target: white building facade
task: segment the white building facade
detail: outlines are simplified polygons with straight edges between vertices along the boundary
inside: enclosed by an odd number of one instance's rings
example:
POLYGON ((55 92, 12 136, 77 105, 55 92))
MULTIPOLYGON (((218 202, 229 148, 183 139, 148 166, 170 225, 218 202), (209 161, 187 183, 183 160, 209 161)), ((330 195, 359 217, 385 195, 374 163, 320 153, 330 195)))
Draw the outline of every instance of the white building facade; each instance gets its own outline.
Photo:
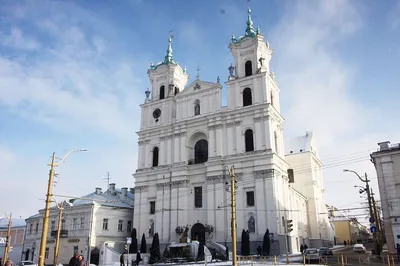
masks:
POLYGON ((379 147, 378 151, 371 154, 371 158, 376 170, 377 174, 380 198, 383 219, 383 223, 388 249, 390 253, 395 253, 395 246, 400 243, 400 143, 398 144, 391 145, 389 141, 378 143, 379 147))
POLYGON ((254 29, 249 11, 245 36, 238 38, 232 37, 229 47, 236 66, 230 66, 227 84, 227 106, 221 107, 221 94, 222 86, 218 77, 216 83, 202 81, 198 78, 187 86, 189 75, 174 61, 170 37, 167 53, 163 62, 150 66, 148 73, 152 87, 152 91, 146 91, 145 103, 141 105, 141 128, 138 133, 139 139, 138 169, 135 174, 135 205, 134 226, 138 231, 138 236, 145 234, 147 238, 147 243, 151 243, 153 234, 158 232, 161 245, 179 240, 182 227, 190 226, 189 237, 202 241, 209 240, 231 246, 230 178, 226 168, 234 165, 237 184, 237 220, 238 242, 240 242, 240 232, 244 229, 249 231, 253 253, 260 244, 267 229, 272 233, 275 240, 272 246, 272 253, 284 252, 288 246, 289 251, 298 251, 301 238, 306 237, 308 225, 307 209, 307 198, 298 191, 289 186, 288 171, 288 164, 285 159, 283 139, 283 118, 280 113, 280 89, 269 65, 273 51, 265 41, 259 30, 254 29), (285 226, 287 220, 293 220, 293 231, 287 236, 285 226))
MULTIPOLYGON (((114 184, 110 184, 108 190, 103 193, 101 188, 96 188, 94 192, 76 199, 62 202, 63 213, 61 223, 58 263, 67 264, 72 256, 77 252, 92 264, 99 265, 100 249, 101 245, 107 241, 118 243, 115 247, 119 253, 123 253, 126 241, 126 237, 130 236, 132 229, 132 223, 134 199, 134 191, 127 188, 116 189, 114 184)), ((27 259, 37 262, 38 260, 43 219, 44 210, 40 210, 39 213, 26 219, 26 234, 24 246, 24 253, 27 259)), ((59 209, 53 206, 50 211, 49 226, 49 230, 45 258, 45 264, 52 264, 54 260, 54 251, 58 228, 59 214, 59 209)))
MULTIPOLYGON (((23 250, 23 245, 25 233, 25 221, 22 219, 15 219, 11 218, 11 228, 9 242, 9 251, 8 256, 15 264, 21 261, 23 250)), ((8 229, 9 219, 7 218, 0 218, 0 238, 7 238, 8 233, 8 229)), ((0 242, 0 258, 2 258, 2 263, 4 264, 3 258, 5 246, 6 245, 0 242)))
POLYGON ((326 207, 325 192, 323 180, 323 165, 318 156, 317 151, 314 134, 313 132, 307 131, 305 135, 294 138, 285 142, 285 158, 294 172, 294 179, 290 186, 297 190, 308 199, 306 204, 308 219, 307 235, 307 239, 304 240, 308 246, 318 247, 330 245, 334 243, 334 228, 330 222, 328 208, 326 207))

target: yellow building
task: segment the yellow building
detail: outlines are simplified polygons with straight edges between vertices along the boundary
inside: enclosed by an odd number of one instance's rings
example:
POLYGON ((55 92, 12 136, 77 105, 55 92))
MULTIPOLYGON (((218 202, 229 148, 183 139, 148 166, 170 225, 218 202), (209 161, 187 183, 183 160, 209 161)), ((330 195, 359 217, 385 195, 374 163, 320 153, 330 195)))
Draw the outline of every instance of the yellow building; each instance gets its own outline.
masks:
POLYGON ((348 245, 350 241, 351 244, 359 243, 363 243, 367 242, 370 237, 370 234, 367 228, 359 223, 356 218, 351 218, 343 216, 338 217, 331 217, 331 221, 334 226, 335 230, 335 236, 337 245, 342 245, 346 241, 348 245))

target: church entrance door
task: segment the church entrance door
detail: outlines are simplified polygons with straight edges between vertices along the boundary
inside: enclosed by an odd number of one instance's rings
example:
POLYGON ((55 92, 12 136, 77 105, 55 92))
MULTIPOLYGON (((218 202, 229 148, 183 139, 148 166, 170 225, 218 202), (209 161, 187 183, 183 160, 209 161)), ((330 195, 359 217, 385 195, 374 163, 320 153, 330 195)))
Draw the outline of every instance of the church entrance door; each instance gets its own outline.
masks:
POLYGON ((196 240, 204 244, 205 244, 205 229, 204 225, 200 223, 197 223, 193 225, 191 229, 191 238, 192 240, 196 240))

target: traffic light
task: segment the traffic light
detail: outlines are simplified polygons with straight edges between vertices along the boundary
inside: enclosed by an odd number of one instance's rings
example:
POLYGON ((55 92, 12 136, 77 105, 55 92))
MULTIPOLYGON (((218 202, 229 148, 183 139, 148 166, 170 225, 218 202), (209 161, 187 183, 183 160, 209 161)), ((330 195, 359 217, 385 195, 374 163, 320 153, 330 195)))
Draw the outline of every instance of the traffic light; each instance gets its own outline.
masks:
POLYGON ((128 245, 126 243, 124 246, 125 251, 126 250, 128 250, 128 245))
POLYGON ((289 232, 293 231, 293 220, 287 220, 286 226, 288 227, 286 229, 287 233, 291 233, 289 232))

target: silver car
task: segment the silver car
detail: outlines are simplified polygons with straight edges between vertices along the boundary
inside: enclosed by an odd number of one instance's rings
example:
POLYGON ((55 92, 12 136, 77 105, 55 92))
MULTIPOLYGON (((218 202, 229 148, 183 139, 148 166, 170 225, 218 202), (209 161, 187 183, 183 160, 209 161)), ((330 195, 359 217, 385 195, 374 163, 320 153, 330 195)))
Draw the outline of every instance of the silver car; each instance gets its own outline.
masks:
POLYGON ((318 260, 320 259, 320 255, 318 249, 314 248, 309 248, 305 250, 304 254, 306 258, 307 261, 318 260))

